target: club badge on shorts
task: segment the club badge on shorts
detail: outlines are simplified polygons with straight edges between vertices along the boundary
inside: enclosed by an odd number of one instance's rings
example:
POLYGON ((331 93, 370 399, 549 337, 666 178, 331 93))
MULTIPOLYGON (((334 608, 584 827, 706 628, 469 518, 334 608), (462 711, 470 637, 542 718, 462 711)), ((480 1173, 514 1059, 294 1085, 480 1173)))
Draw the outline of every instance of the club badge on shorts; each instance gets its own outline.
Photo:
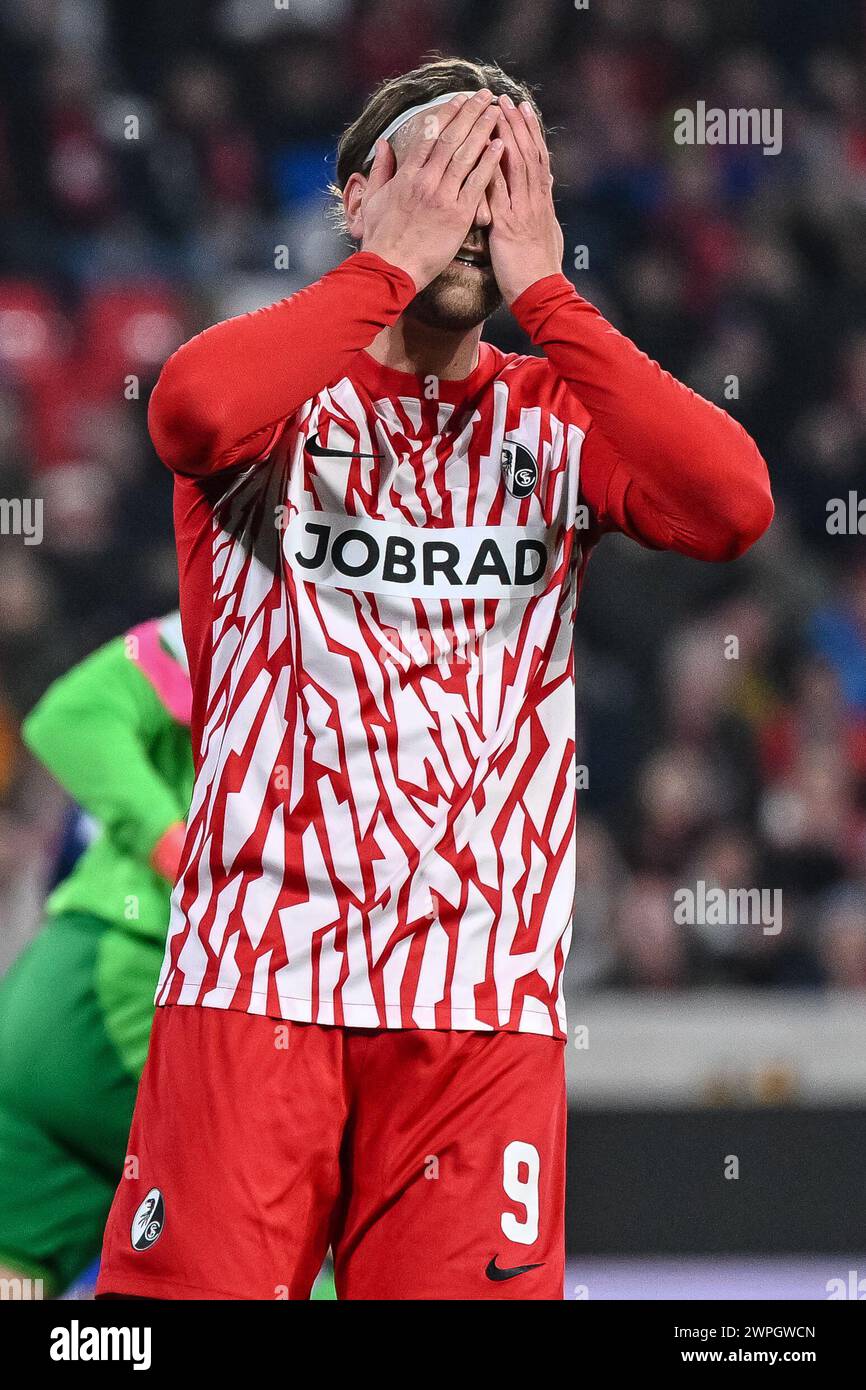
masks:
POLYGON ((502 446, 500 459, 503 479, 509 493, 519 499, 529 496, 535 487, 538 477, 538 467, 535 459, 526 447, 513 441, 505 440, 502 446))
POLYGON ((136 1210, 131 1227, 131 1241, 133 1249, 140 1252, 151 1248, 158 1239, 164 1227, 165 1217, 164 1199, 160 1189, 153 1187, 136 1210))

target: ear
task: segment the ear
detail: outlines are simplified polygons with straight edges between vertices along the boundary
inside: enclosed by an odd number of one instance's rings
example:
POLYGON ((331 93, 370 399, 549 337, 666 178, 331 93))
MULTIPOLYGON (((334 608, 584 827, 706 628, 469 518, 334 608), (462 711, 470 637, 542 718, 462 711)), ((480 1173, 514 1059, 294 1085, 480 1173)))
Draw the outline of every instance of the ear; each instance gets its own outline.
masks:
POLYGON ((362 174, 355 172, 350 175, 343 190, 342 194, 346 225, 348 233, 352 240, 360 243, 363 237, 363 203, 367 185, 367 178, 362 174))
POLYGON ((386 140, 380 138, 376 143, 374 157, 367 176, 357 172, 351 174, 343 191, 343 201, 347 229, 351 238, 360 243, 363 237, 363 210, 366 200, 393 177, 397 165, 393 150, 386 140))

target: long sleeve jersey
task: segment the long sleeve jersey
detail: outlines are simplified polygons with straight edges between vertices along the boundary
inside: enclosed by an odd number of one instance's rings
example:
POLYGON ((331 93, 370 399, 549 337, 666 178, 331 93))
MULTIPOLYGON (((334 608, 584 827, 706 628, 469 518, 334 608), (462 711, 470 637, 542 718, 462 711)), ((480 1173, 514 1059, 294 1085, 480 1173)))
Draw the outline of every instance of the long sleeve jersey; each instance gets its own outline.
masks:
POLYGON ((410 276, 371 253, 357 253, 314 285, 271 307, 215 325, 169 358, 151 399, 150 429, 158 454, 175 472, 175 512, 184 631, 191 664, 196 781, 157 1001, 241 1010, 341 1026, 529 1031, 564 1036, 562 981, 574 900, 575 741, 573 626, 581 580, 592 548, 605 531, 621 531, 643 544, 714 561, 736 558, 764 531, 773 513, 766 468, 753 442, 734 420, 672 378, 621 335, 558 274, 535 283, 511 307, 543 357, 506 354, 482 342, 476 368, 463 381, 414 376, 380 364, 367 350, 379 331, 395 322, 417 292, 410 276))
POLYGON ((189 728, 191 693, 176 621, 172 619, 150 621, 105 645, 52 684, 24 722, 22 733, 27 745, 77 803, 98 822, 97 835, 47 901, 48 916, 69 912, 88 913, 135 935, 162 941, 168 926, 170 885, 149 865, 150 854, 165 831, 185 816, 192 789, 193 767, 189 728))

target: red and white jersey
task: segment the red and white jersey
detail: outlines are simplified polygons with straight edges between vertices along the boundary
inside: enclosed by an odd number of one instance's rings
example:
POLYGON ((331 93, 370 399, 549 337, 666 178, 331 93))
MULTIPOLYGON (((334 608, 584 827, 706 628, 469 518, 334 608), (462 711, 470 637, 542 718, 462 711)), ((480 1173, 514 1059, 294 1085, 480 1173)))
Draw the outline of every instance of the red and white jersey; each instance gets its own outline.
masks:
POLYGON ((184 634, 191 667, 196 780, 157 1002, 236 1009, 299 1021, 363 1027, 511 1030, 564 1036, 562 978, 573 914, 575 822, 573 620, 589 547, 603 530, 620 529, 644 542, 714 559, 738 553, 768 522, 771 509, 763 461, 739 425, 665 374, 612 329, 561 275, 541 280, 510 307, 547 356, 518 358, 482 343, 476 369, 462 381, 417 378, 380 365, 364 347, 403 311, 416 290, 408 275, 363 252, 289 301, 210 329, 170 359, 151 402, 151 431, 161 455, 177 472, 175 503, 184 634))
POLYGON ((575 819, 573 622, 584 556, 575 523, 586 414, 542 359, 507 357, 484 343, 476 371, 466 381, 422 383, 359 353, 353 371, 309 401, 282 428, 267 457, 228 481, 214 507, 208 556, 214 609, 184 618, 209 624, 210 661, 200 767, 190 813, 186 868, 174 893, 168 948, 157 1000, 237 1008, 297 1020, 371 1027, 564 1031, 562 976, 573 908, 575 819))

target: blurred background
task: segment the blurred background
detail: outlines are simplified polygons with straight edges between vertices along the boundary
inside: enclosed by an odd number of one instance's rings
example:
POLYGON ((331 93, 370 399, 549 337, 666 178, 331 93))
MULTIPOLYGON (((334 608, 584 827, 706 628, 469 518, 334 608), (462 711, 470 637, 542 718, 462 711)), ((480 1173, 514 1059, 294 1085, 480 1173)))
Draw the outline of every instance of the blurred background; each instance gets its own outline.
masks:
MULTIPOLYGON (((0 972, 35 930, 64 815, 63 797, 23 753, 17 725, 50 680, 110 636, 175 605, 170 477, 155 457, 144 428, 148 393, 168 352, 206 323, 285 296, 336 264, 346 253, 323 213, 335 139, 379 79, 413 66, 432 49, 497 61, 535 85, 551 134, 568 273, 580 292, 667 368, 738 418, 753 434, 769 463, 778 510, 773 529, 743 561, 716 568, 606 538, 590 564, 577 626, 579 760, 588 770, 577 822, 579 881, 568 983, 572 1026, 569 1233, 571 1296, 824 1295, 866 1249, 866 502, 861 536, 828 531, 828 501, 866 496, 866 4, 861 0, 656 0, 532 0, 106 0, 5 0, 0 17, 0 498, 43 499, 44 539, 0 534, 0 972), (751 145, 681 146, 673 139, 675 110, 706 106, 781 109, 784 143, 774 157, 751 145), (673 893, 697 883, 782 890, 784 927, 678 925, 673 893), (722 1176, 727 1155, 739 1157, 740 1177, 722 1176)), ((530 350, 513 321, 498 314, 485 333, 504 349, 530 350)))

